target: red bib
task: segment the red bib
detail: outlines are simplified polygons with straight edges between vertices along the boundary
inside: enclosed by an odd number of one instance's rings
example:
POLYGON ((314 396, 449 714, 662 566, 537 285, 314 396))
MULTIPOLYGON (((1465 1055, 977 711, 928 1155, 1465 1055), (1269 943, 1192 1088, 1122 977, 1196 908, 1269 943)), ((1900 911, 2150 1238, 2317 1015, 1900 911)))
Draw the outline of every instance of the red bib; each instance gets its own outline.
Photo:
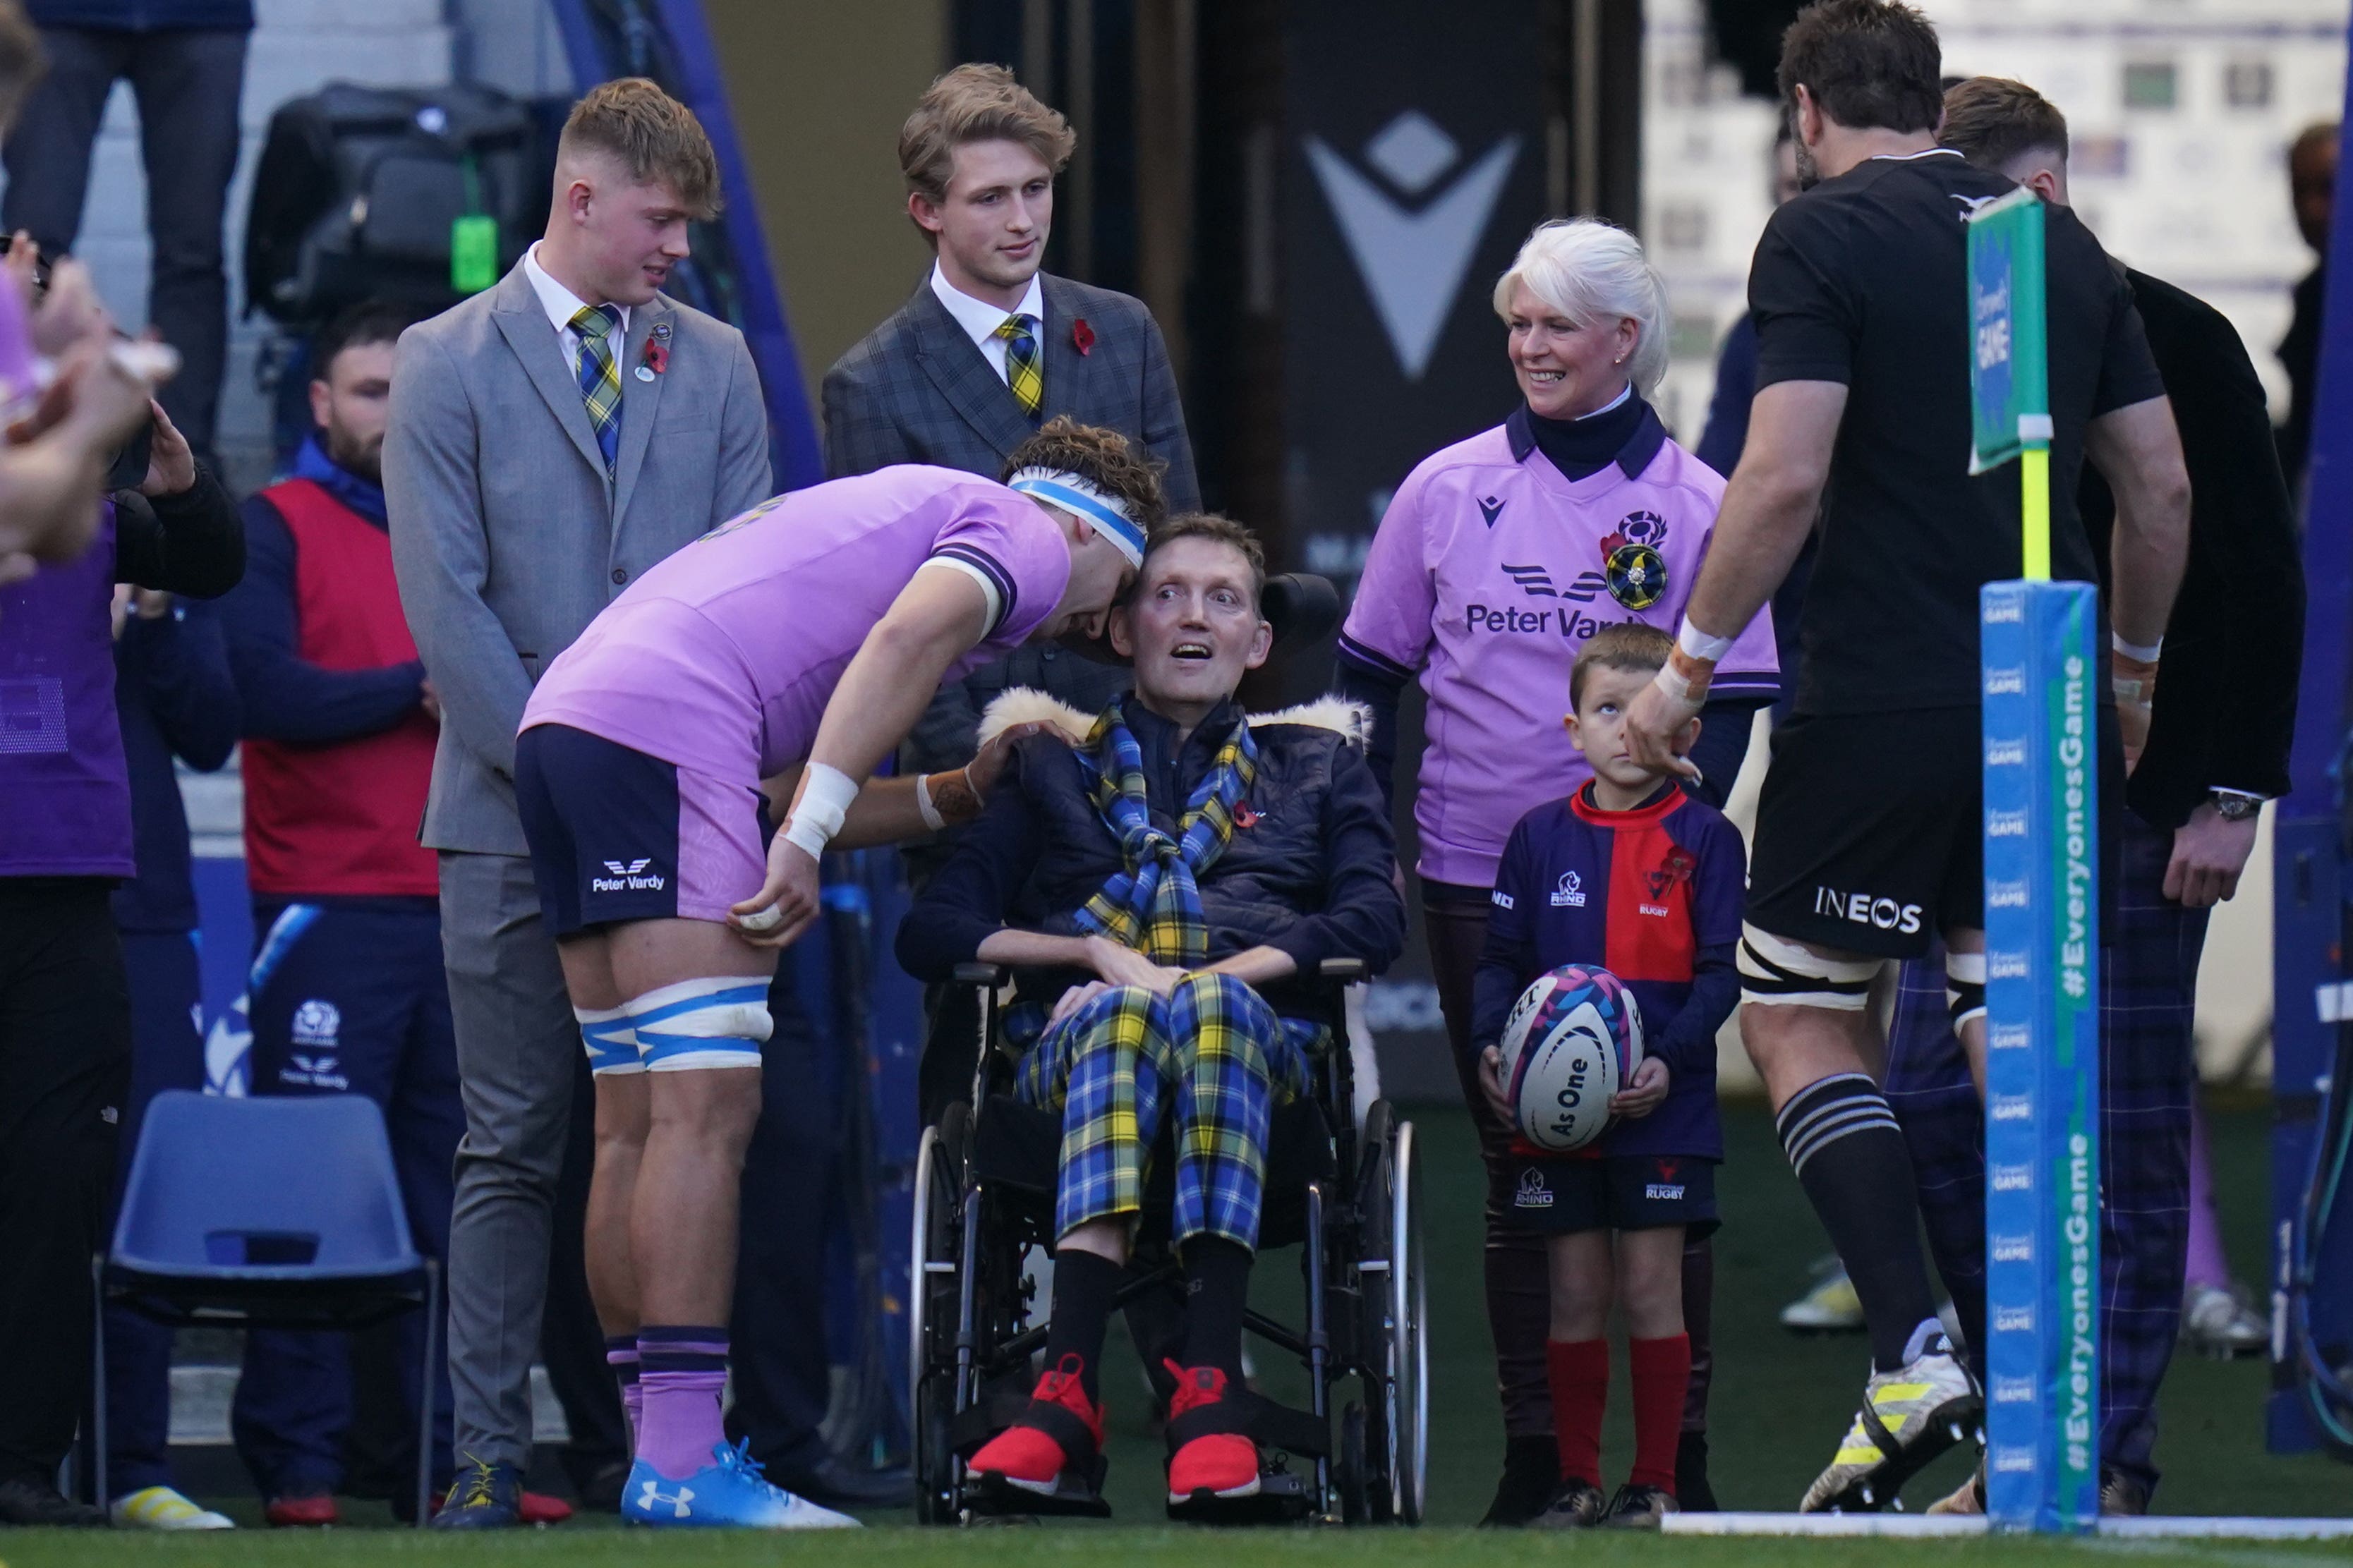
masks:
MULTIPOLYGON (((417 842, 439 728, 420 708, 376 734, 320 746, 248 739, 243 752, 248 881, 254 892, 280 896, 436 896, 438 889, 437 858, 417 842)), ((304 660, 330 670, 368 670, 416 660, 418 655, 401 610, 387 533, 308 479, 289 479, 261 492, 285 521, 295 548, 296 653, 304 660)))

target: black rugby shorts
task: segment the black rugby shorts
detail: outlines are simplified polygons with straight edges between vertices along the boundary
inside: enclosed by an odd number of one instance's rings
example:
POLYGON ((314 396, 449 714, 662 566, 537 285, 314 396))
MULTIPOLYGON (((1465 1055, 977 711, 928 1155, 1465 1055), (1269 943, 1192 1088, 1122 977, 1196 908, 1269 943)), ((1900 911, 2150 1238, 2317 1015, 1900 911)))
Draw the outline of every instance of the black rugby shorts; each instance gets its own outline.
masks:
MULTIPOLYGON (((1757 808, 1745 919, 1762 930, 1790 940, 1877 957, 1919 957, 1939 932, 1984 928, 1981 711, 1973 707, 1795 716, 1776 729, 1757 808)), ((2101 708, 2100 795, 2104 934, 2113 927, 2116 823, 2124 775, 2112 707, 2101 708)))

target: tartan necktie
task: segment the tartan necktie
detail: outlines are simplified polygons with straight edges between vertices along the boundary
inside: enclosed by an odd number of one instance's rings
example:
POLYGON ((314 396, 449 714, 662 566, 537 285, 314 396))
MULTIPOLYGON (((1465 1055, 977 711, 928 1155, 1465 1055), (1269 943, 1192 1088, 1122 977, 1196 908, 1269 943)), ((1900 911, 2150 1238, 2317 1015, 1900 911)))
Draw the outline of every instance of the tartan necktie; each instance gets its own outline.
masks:
POLYGON ((609 479, 615 470, 621 416, 622 384, 611 337, 620 323, 618 309, 609 304, 579 309, 569 323, 581 339, 577 380, 609 479))
POLYGON ((1037 337, 1038 319, 1026 314, 1010 315, 997 328, 993 335, 1007 342, 1007 384, 1033 425, 1038 421, 1042 403, 1042 369, 1037 337))

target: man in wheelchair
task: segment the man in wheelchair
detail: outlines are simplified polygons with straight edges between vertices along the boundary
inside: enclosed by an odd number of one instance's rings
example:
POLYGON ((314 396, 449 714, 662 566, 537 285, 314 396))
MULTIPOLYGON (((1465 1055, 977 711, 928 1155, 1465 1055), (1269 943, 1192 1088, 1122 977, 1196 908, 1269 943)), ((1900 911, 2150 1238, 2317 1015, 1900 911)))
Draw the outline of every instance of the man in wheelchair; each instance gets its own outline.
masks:
POLYGON ((1134 663, 1135 689, 1091 719, 1032 692, 1007 692, 983 720, 985 739, 1013 724, 1038 723, 963 843, 902 924, 897 952, 911 974, 939 981, 973 960, 1014 967, 1018 1000, 1006 1016, 1008 1039, 1024 1047, 1015 1095, 1062 1117, 1053 1223, 1055 1264, 1043 1373, 1022 1416, 971 1457, 972 1476, 1050 1496, 1066 1471, 1091 1477, 1104 1429, 1100 1363, 1111 1310, 1141 1215, 1147 1163, 1166 1122, 1175 1166, 1169 1235, 1186 1280, 1186 1321, 1168 1424, 1170 1504, 1256 1495, 1261 1458, 1237 1410, 1248 1280, 1260 1232, 1269 1128, 1274 1110, 1308 1091, 1314 1052, 1345 1047, 1343 1022, 1313 980, 1324 959, 1356 958, 1376 972, 1398 955, 1406 929, 1388 815, 1362 751, 1363 714, 1336 700, 1271 715, 1247 715, 1234 699, 1244 673, 1267 660, 1274 632, 1261 613, 1264 561, 1254 536, 1229 519, 1195 514, 1170 520, 1152 538, 1133 596, 1112 613, 1113 645, 1134 663))

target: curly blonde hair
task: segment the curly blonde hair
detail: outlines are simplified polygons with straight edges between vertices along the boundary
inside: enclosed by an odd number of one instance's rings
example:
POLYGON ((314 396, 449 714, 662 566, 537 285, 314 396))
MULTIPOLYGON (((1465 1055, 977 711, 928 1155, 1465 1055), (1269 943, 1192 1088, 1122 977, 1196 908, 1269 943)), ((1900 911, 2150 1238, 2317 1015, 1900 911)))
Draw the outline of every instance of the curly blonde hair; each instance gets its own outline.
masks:
POLYGON ((1148 532, 1159 526, 1166 518, 1166 503, 1160 476, 1166 466, 1140 449, 1116 430, 1084 425, 1066 416, 1057 416, 1013 450, 1003 466, 999 479, 1009 480, 1016 472, 1029 467, 1049 467, 1076 474, 1127 503, 1133 519, 1148 532))

